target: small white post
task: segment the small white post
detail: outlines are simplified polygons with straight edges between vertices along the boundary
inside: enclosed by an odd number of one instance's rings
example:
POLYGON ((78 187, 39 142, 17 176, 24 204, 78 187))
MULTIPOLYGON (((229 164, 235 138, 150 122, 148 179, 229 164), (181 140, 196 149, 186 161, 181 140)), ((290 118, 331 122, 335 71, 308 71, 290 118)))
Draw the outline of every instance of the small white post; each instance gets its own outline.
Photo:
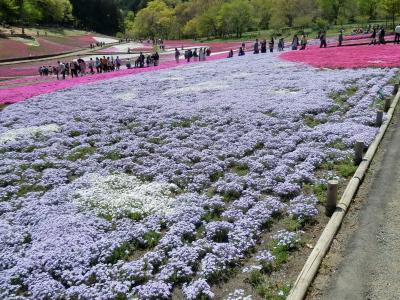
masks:
POLYGON ((379 127, 382 125, 383 121, 383 111, 379 110, 377 111, 376 120, 376 126, 379 127))
POLYGON ((354 162, 357 166, 358 165, 362 162, 364 149, 364 142, 360 141, 357 141, 355 145, 355 151, 354 162))
POLYGON ((338 181, 336 180, 330 180, 329 182, 328 180, 327 191, 327 197, 326 208, 326 212, 325 212, 328 217, 331 217, 335 210, 337 205, 338 191, 338 181))

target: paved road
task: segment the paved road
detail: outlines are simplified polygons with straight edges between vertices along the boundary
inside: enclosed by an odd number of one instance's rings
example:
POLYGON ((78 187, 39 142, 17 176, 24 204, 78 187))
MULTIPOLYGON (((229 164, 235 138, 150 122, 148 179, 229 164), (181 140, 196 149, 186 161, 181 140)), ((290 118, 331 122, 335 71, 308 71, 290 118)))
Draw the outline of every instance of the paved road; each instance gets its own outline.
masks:
POLYGON ((399 109, 397 109, 397 116, 389 129, 378 154, 378 161, 375 165, 375 170, 370 172, 371 183, 367 188, 366 198, 360 211, 358 223, 345 248, 341 253, 344 257, 335 273, 331 275, 324 294, 317 299, 335 299, 345 300, 372 299, 381 300, 400 299, 400 134, 399 109))

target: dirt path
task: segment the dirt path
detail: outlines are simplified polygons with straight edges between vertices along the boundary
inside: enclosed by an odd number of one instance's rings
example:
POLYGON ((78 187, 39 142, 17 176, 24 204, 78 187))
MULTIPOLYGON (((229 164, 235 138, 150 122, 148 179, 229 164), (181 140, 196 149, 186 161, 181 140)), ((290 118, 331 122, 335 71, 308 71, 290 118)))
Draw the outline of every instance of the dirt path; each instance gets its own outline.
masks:
POLYGON ((399 115, 400 109, 397 109, 396 116, 386 135, 368 174, 347 216, 340 232, 334 241, 329 253, 323 262, 321 269, 306 299, 347 299, 351 300, 364 299, 400 299, 400 124, 399 115))

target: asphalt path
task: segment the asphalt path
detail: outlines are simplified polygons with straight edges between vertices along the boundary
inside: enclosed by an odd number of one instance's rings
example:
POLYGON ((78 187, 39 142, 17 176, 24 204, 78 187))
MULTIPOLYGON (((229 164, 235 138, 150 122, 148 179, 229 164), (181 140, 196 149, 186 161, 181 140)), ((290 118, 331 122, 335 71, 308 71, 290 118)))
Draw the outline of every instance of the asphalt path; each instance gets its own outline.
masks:
MULTIPOLYGON (((332 268, 331 274, 325 279, 325 287, 318 297, 310 297, 314 299, 336 299, 345 300, 372 299, 381 300, 400 299, 400 128, 399 115, 400 109, 397 109, 396 115, 378 151, 377 158, 368 175, 367 180, 371 183, 361 187, 360 193, 365 196, 362 205, 357 213, 355 229, 351 229, 347 242, 339 252, 342 257, 338 266, 332 268)), ((349 218, 355 218, 350 214, 349 218)))

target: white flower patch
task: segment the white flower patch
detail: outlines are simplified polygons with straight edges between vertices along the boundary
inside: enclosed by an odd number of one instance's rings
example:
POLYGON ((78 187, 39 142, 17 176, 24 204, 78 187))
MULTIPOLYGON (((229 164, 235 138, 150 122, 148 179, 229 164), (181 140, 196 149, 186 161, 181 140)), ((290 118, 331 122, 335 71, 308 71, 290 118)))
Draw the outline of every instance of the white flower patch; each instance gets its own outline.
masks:
POLYGON ((138 93, 139 92, 135 90, 132 90, 117 94, 116 99, 117 100, 119 100, 123 102, 128 102, 137 100, 139 96, 138 93))
POLYGON ((167 215, 174 211, 175 203, 172 191, 178 187, 174 184, 154 182, 144 183, 136 177, 125 174, 120 174, 103 176, 95 173, 90 173, 83 176, 73 183, 81 186, 72 193, 73 202, 80 208, 89 208, 94 210, 96 214, 105 214, 115 216, 128 213, 137 213, 146 214, 153 213, 161 215, 167 215))
POLYGON ((53 133, 58 132, 59 132, 61 127, 56 124, 47 124, 49 125, 36 126, 14 129, 6 131, 7 132, 0 133, 0 144, 7 144, 5 143, 16 141, 16 140, 25 138, 32 137, 39 134, 45 135, 49 135, 53 133))
POLYGON ((111 38, 101 37, 93 36, 93 40, 94 38, 96 42, 104 42, 105 44, 116 43, 118 42, 118 40, 111 38))
POLYGON ((185 79, 182 77, 166 77, 162 78, 159 78, 158 81, 161 82, 176 81, 182 81, 185 79))
POLYGON ((297 94, 300 92, 297 90, 295 90, 287 88, 284 88, 280 89, 272 90, 277 94, 297 94))
POLYGON ((209 81, 203 82, 196 84, 191 84, 185 87, 184 87, 177 89, 170 89, 164 92, 164 95, 183 95, 188 94, 203 93, 217 91, 225 90, 230 88, 230 85, 223 81, 214 80, 216 81, 209 81))

